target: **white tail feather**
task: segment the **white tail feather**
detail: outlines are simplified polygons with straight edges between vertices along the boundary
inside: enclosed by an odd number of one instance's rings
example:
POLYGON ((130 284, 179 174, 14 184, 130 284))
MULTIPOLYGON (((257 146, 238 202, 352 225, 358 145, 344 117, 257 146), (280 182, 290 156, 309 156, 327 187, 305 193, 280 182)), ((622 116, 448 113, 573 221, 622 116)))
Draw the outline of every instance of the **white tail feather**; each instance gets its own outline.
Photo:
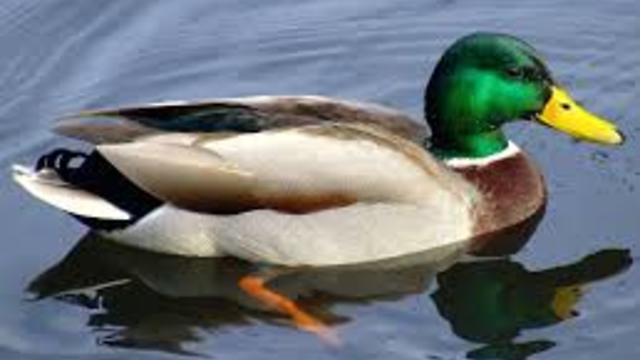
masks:
POLYGON ((109 220, 127 220, 131 219, 131 215, 100 197, 84 190, 74 187, 58 178, 54 173, 45 169, 37 172, 27 167, 19 165, 13 165, 13 179, 29 193, 42 201, 72 214, 87 217, 109 220))

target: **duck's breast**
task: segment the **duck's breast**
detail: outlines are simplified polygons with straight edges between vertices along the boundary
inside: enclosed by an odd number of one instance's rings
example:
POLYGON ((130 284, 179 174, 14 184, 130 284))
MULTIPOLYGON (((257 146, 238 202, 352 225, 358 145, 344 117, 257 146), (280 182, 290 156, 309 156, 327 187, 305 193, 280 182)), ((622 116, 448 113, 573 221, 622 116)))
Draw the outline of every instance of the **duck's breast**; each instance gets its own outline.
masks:
POLYGON ((476 220, 473 232, 476 236, 498 231, 504 228, 517 225, 534 216, 541 211, 546 203, 546 189, 542 174, 531 158, 511 142, 508 149, 502 154, 486 161, 455 161, 448 165, 477 187, 481 195, 481 199, 478 203, 475 213, 476 220))

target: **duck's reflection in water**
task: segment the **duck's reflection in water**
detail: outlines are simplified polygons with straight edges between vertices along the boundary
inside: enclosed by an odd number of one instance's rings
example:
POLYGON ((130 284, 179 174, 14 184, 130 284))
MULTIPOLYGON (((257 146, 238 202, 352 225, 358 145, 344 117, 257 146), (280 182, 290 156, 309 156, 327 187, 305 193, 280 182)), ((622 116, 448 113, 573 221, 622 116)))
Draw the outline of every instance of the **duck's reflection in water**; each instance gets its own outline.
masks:
POLYGON ((228 325, 251 325, 255 320, 288 324, 288 319, 280 314, 272 311, 238 287, 238 281, 246 275, 258 273, 267 277, 269 288, 294 300, 302 308, 329 325, 349 321, 347 317, 332 313, 331 307, 338 303, 397 299, 404 296, 423 292, 438 273, 457 259, 464 250, 460 244, 393 260, 360 266, 347 266, 327 268, 262 268, 233 258, 211 259, 186 258, 156 254, 122 246, 89 234, 81 240, 65 258, 32 281, 27 290, 37 298, 53 298, 94 310, 89 317, 89 326, 99 331, 99 343, 107 345, 146 348, 183 353, 185 343, 198 340, 199 329, 205 328, 210 332, 228 325))
MULTIPOLYGON (((618 273, 630 265, 631 259, 627 250, 601 250, 572 264, 541 271, 529 271, 522 265, 507 258, 487 260, 467 257, 461 244, 374 264, 314 269, 266 269, 234 259, 197 259, 160 255, 124 247, 87 234, 62 261, 34 279, 27 289, 38 299, 52 298, 91 309, 88 325, 95 330, 101 344, 113 346, 144 348, 187 354, 186 344, 199 340, 204 327, 209 333, 226 326, 248 326, 258 321, 281 323, 288 320, 246 294, 238 285, 238 281, 248 274, 258 273, 267 276, 269 288, 296 301, 298 305, 329 326, 354 319, 332 312, 332 305, 348 302, 366 303, 374 301, 389 300, 426 292, 433 280, 437 278, 437 288, 431 295, 441 315, 450 323, 454 333, 467 340, 483 344, 481 348, 467 353, 470 358, 493 358, 520 359, 553 346, 553 342, 545 340, 517 344, 514 340, 522 330, 554 324, 575 315, 574 309, 584 285, 618 273)), ((531 231, 517 231, 509 235, 518 245, 507 245, 513 249, 521 247, 531 231)), ((504 254, 504 240, 501 246, 496 251, 504 254)), ((487 254, 492 253, 485 246, 481 252, 487 254)))
POLYGON ((518 262, 507 259, 457 263, 437 276, 438 288, 431 296, 439 312, 450 324, 454 333, 460 337, 470 341, 487 345, 468 353, 468 358, 479 359, 524 359, 530 355, 553 347, 555 343, 549 340, 539 340, 515 344, 514 339, 519 336, 522 330, 549 326, 578 315, 575 308, 583 293, 585 285, 608 277, 623 271, 631 265, 632 260, 628 250, 606 249, 594 253, 571 264, 538 271, 530 271, 518 262))

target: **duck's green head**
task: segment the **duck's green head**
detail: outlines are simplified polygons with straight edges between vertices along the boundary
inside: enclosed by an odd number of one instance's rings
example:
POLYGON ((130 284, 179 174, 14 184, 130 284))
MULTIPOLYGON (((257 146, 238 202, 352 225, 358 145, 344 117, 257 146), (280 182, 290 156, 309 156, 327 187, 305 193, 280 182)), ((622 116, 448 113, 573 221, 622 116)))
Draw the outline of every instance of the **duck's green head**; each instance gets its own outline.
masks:
POLYGON ((508 143, 500 128, 505 123, 519 119, 536 121, 566 133, 578 139, 605 144, 620 144, 623 140, 622 134, 612 124, 589 113, 580 106, 555 82, 538 53, 523 41, 508 35, 488 33, 476 33, 460 39, 447 50, 437 65, 427 87, 425 97, 425 115, 432 131, 432 151, 443 157, 484 157, 498 152, 506 148, 508 143))

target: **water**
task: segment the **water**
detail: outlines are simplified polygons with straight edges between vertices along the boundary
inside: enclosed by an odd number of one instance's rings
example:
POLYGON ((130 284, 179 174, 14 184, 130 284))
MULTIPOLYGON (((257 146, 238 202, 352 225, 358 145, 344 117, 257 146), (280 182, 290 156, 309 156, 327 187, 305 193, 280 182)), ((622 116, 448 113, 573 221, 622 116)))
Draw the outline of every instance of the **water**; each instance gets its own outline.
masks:
POLYGON ((635 1, 443 1, 337 1, 147 1, 40 1, 6 0, 0 6, 0 167, 7 169, 12 162, 30 162, 43 151, 68 142, 47 132, 54 117, 81 109, 165 100, 264 94, 320 94, 380 102, 419 115, 425 80, 443 49, 456 38, 475 30, 508 32, 528 40, 545 55, 553 72, 587 107, 617 122, 628 136, 624 148, 610 149, 575 143, 542 127, 520 124, 508 127, 510 137, 535 157, 545 174, 551 198, 544 218, 523 249, 508 259, 488 260, 467 259, 442 272, 457 256, 446 250, 401 264, 384 264, 376 268, 279 273, 273 286, 298 299, 302 306, 333 325, 343 345, 330 347, 313 335, 298 330, 238 292, 232 280, 252 269, 248 264, 159 257, 83 237, 85 230, 69 217, 39 203, 18 189, 6 175, 0 178, 0 206, 4 245, 0 260, 0 359, 81 358, 172 358, 180 354, 229 359, 327 359, 334 358, 427 359, 497 358, 508 359, 629 359, 640 354, 638 319, 640 315, 640 272, 629 262, 638 256, 640 161, 638 154, 640 80, 640 10, 635 1), (566 319, 549 312, 551 303, 566 319))

